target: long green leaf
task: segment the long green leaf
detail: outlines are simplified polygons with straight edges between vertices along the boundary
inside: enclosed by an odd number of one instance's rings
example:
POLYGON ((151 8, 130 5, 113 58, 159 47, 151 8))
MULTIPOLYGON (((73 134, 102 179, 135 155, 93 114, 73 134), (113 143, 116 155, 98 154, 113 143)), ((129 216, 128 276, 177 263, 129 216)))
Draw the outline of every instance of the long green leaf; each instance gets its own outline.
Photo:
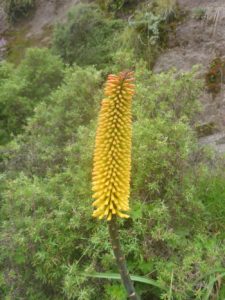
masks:
MULTIPOLYGON (((120 274, 116 273, 82 273, 82 275, 88 277, 104 279, 121 280, 120 274)), ((147 284, 158 288, 163 290, 167 290, 167 288, 166 288, 155 281, 156 280, 149 279, 145 277, 134 275, 130 275, 132 280, 133 281, 147 284)))
POLYGON ((221 278, 225 276, 225 273, 221 273, 220 275, 219 273, 217 277, 211 277, 211 278, 207 286, 206 295, 205 293, 204 300, 209 300, 215 283, 218 279, 219 276, 221 278))
POLYGON ((168 300, 171 300, 172 298, 172 293, 173 287, 172 288, 173 284, 174 275, 173 271, 172 269, 171 278, 170 287, 169 291, 169 295, 168 300))

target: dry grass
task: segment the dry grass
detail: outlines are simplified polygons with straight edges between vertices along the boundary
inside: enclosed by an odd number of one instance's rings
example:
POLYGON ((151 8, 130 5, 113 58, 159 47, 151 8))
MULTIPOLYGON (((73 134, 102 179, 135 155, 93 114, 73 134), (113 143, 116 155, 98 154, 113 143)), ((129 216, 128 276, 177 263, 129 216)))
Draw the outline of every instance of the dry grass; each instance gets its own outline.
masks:
POLYGON ((218 24, 223 20, 225 19, 225 7, 216 7, 213 6, 206 8, 205 12, 204 21, 208 23, 212 23, 213 25, 213 37, 216 33, 218 24))
POLYGON ((177 1, 175 0, 156 0, 155 2, 158 8, 158 10, 157 8, 159 14, 164 16, 166 19, 172 15, 174 15, 176 13, 177 1))

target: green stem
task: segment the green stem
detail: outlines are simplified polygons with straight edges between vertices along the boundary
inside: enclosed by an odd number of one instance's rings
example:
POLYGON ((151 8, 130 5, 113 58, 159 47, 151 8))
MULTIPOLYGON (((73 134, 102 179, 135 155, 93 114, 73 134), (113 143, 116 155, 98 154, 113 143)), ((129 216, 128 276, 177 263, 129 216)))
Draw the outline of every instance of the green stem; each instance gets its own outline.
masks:
POLYGON ((110 235, 113 250, 116 260, 120 273, 123 284, 127 292, 129 299, 134 300, 141 300, 135 291, 133 283, 131 280, 126 264, 125 257, 122 251, 119 237, 118 224, 117 226, 116 216, 113 216, 112 220, 108 222, 109 233, 110 235))

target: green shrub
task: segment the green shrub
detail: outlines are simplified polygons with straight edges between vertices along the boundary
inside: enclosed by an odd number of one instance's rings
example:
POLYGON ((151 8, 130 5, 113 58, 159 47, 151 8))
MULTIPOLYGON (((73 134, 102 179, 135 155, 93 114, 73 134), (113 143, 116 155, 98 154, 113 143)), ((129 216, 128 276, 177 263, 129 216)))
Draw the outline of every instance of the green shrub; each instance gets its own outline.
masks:
MULTIPOLYGON (((142 300, 157 299, 224 299, 224 265, 225 257, 224 228, 224 204, 225 190, 224 165, 220 160, 216 168, 207 162, 205 157, 195 160, 198 147, 193 126, 199 108, 198 97, 202 84, 196 77, 195 71, 179 75, 174 69, 167 73, 155 74, 148 71, 142 59, 151 67, 166 39, 167 27, 176 14, 176 4, 174 0, 154 0, 150 6, 136 13, 125 29, 122 21, 108 19, 95 5, 77 5, 69 15, 67 24, 56 27, 54 37, 54 50, 69 64, 76 62, 79 66, 64 66, 60 58, 46 49, 30 49, 25 58, 18 67, 5 62, 0 63, 0 144, 9 143, 1 147, 0 176, 0 299, 67 300, 125 299, 124 292, 119 282, 84 277, 86 272, 117 272, 116 266, 109 243, 106 226, 91 218, 91 171, 96 119, 102 88, 101 74, 92 65, 107 72, 130 68, 135 68, 136 94, 133 104, 133 137, 132 162, 131 218, 121 223, 121 233, 129 268, 132 273, 154 279, 163 289, 139 283, 135 283, 142 300), (11 135, 17 135, 13 140, 11 135)), ((101 1, 109 11, 119 11, 135 1, 110 1, 101 1)), ((23 12, 19 10, 16 18, 23 12)))
MULTIPOLYGON (((84 69, 76 66, 67 69, 64 83, 51 94, 47 103, 40 103, 35 110, 35 114, 29 121, 24 133, 12 143, 5 165, 6 170, 1 201, 0 264, 4 272, 0 283, 6 297, 14 299, 52 299, 96 300, 101 295, 102 299, 123 297, 123 292, 117 284, 98 279, 88 279, 81 274, 92 271, 115 272, 116 266, 110 248, 106 226, 94 221, 91 216, 91 169, 97 106, 96 98, 100 99, 99 88, 101 81, 99 74, 92 66, 84 69)), ((120 225, 128 230, 121 233, 131 273, 148 276, 155 279, 169 291, 167 292, 141 284, 136 285, 143 299, 169 299, 171 292, 174 299, 200 299, 207 289, 209 278, 206 273, 222 266, 224 258, 224 243, 208 231, 208 218, 200 197, 196 197, 195 187, 197 182, 190 157, 196 147, 195 140, 190 124, 198 107, 196 99, 201 86, 192 73, 175 76, 175 72, 153 75, 140 65, 136 67, 136 97, 134 102, 133 153, 133 171, 131 201, 131 218, 120 225), (173 274, 172 291, 170 291, 172 273, 173 274)))
MULTIPOLYGON (((91 218, 91 207, 88 203, 90 198, 90 167, 91 151, 93 140, 93 130, 80 127, 74 144, 70 143, 64 149, 67 153, 67 159, 71 168, 66 164, 62 172, 53 176, 48 176, 44 179, 38 178, 29 178, 20 173, 15 180, 8 180, 6 189, 3 194, 4 198, 1 213, 1 220, 6 220, 9 215, 13 216, 15 232, 7 221, 0 235, 1 244, 0 260, 5 273, 5 282, 8 287, 7 295, 16 299, 24 298, 31 299, 64 299, 63 288, 63 282, 70 264, 79 260, 86 248, 91 254, 90 241, 95 225, 91 218), (10 243, 10 251, 5 252, 10 243), (13 197, 14 205, 9 198, 13 197), (7 237, 9 233, 11 237, 9 241, 7 237), (12 190, 11 195, 8 189, 12 190)), ((82 294, 82 291, 76 290, 75 295, 82 294)), ((88 260, 85 258, 80 267, 84 268, 83 263, 88 260)))
POLYGON ((68 15, 68 19, 66 24, 58 24, 55 29, 53 43, 53 47, 57 53, 62 57, 64 61, 70 64, 75 63, 82 66, 87 65, 94 65, 101 69, 111 62, 112 58, 112 54, 115 46, 114 43, 115 36, 121 29, 123 21, 107 19, 97 6, 84 4, 80 4, 75 6, 73 10, 68 15))
POLYGON ((26 133, 17 139, 20 144, 20 148, 12 142, 12 149, 16 148, 9 167, 10 169, 23 171, 27 174, 36 174, 40 176, 46 175, 47 170, 52 173, 63 169, 66 162, 65 146, 76 139, 76 133, 79 126, 83 125, 87 125, 96 113, 97 104, 96 103, 96 93, 98 96, 98 89, 101 81, 100 74, 93 67, 83 68, 75 66, 67 69, 62 85, 50 95, 47 102, 42 102, 36 107, 34 116, 29 122, 26 128, 26 133))
POLYGON ((138 1, 136 0, 99 0, 97 1, 101 9, 105 10, 103 11, 108 11, 117 12, 124 8, 124 7, 132 5, 137 4, 138 1))
POLYGON ((0 87, 1 85, 0 94, 0 144, 4 144, 9 140, 11 135, 15 135, 21 132, 24 125, 26 124, 27 118, 33 114, 33 110, 37 103, 42 101, 46 101, 51 91, 55 89, 62 81, 64 74, 64 66, 61 60, 56 56, 51 54, 50 50, 34 48, 28 50, 26 56, 19 66, 13 70, 12 65, 5 63, 0 63, 0 87))
POLYGON ((198 100, 198 96, 203 86, 203 82, 200 80, 195 80, 198 68, 194 67, 191 72, 177 74, 176 69, 172 69, 166 73, 154 74, 146 69, 142 62, 136 71, 136 76, 140 83, 137 84, 137 93, 139 102, 136 107, 136 101, 134 101, 134 106, 135 114, 143 114, 145 117, 150 119, 159 117, 163 117, 168 114, 175 121, 180 120, 192 124, 196 114, 200 111, 201 107, 198 100))
POLYGON ((223 171, 224 169, 224 162, 221 166, 213 167, 209 167, 205 166, 201 172, 199 172, 199 176, 197 188, 195 197, 203 202, 206 208, 207 217, 210 219, 209 229, 214 232, 218 234, 223 234, 225 227, 225 222, 224 218, 225 210, 225 176, 223 171))
POLYGON ((155 0, 154 3, 155 8, 155 12, 163 17, 166 21, 170 21, 175 19, 177 14, 177 0, 155 0))
POLYGON ((12 75, 14 71, 14 65, 11 64, 5 61, 1 61, 0 64, 0 85, 3 85, 6 79, 7 80, 11 75, 12 77, 12 75))
POLYGON ((132 49, 135 59, 135 60, 144 59, 147 63, 148 68, 152 68, 155 62, 156 58, 166 45, 167 41, 168 32, 170 29, 172 21, 176 20, 177 16, 177 8, 175 0, 156 0, 145 3, 131 15, 128 19, 128 25, 124 29, 124 30, 118 37, 118 48, 124 52, 128 52, 132 49))
POLYGON ((198 8, 194 8, 192 12, 193 16, 194 19, 197 20, 204 20, 202 19, 206 18, 206 9, 202 7, 196 7, 198 8))
POLYGON ((26 96, 33 100, 34 102, 39 100, 44 101, 52 91, 54 89, 60 85, 64 76, 64 65, 58 56, 52 54, 51 51, 46 48, 32 48, 28 49, 25 57, 19 66, 17 70, 17 76, 25 80, 27 84, 25 92, 26 96))
POLYGON ((11 21, 13 22, 17 20, 17 19, 28 15, 31 9, 34 8, 35 4, 35 0, 6 0, 5 3, 5 9, 7 13, 10 20, 11 21))
POLYGON ((154 62, 162 47, 166 37, 165 29, 164 24, 164 18, 160 15, 156 15, 150 11, 138 11, 134 16, 128 20, 128 26, 126 26, 124 30, 118 38, 118 43, 120 47, 125 52, 129 52, 132 48, 136 59, 143 59, 146 61, 149 68, 153 67, 154 62))

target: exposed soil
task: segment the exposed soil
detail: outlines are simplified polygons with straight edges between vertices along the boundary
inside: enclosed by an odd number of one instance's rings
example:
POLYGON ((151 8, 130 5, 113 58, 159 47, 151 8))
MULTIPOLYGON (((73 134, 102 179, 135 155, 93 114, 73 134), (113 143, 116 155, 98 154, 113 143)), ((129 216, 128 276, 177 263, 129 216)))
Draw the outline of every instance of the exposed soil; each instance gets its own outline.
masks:
POLYGON ((29 17, 19 21, 13 25, 8 23, 6 15, 3 8, 3 0, 0 0, 0 61, 4 56, 6 50, 8 51, 7 55, 9 60, 16 64, 20 61, 24 54, 27 47, 38 46, 48 46, 51 40, 52 33, 52 29, 55 23, 59 22, 63 22, 66 18, 68 11, 76 4, 80 2, 85 2, 85 0, 36 0, 36 5, 34 10, 29 17))
MULTIPOLYGON (((196 64, 201 65, 200 70, 200 75, 204 79, 211 63, 216 58, 225 59, 225 4, 224 0, 203 0, 199 1, 193 0, 177 0, 182 11, 186 9, 186 17, 177 26, 175 30, 169 34, 168 49, 157 59, 154 69, 155 72, 165 71, 173 67, 181 72, 190 70, 196 64)), ((2 7, 2 0, 0 0, 0 61, 6 48, 6 42, 12 45, 14 49, 13 55, 18 55, 17 59, 13 57, 13 62, 20 59, 26 47, 34 45, 39 46, 49 44, 51 37, 51 29, 55 23, 64 21, 70 8, 80 2, 86 2, 82 0, 36 0, 36 8, 32 16, 9 30, 9 26, 6 16, 2 7), (7 37, 3 35, 7 29, 9 33, 7 37)), ((201 97, 204 109, 202 113, 199 117, 199 122, 204 128, 208 128, 207 124, 209 124, 213 130, 204 134, 207 136, 200 139, 204 144, 212 144, 221 152, 225 152, 225 85, 221 79, 221 84, 218 93, 209 93, 206 88, 201 97)))
MULTIPOLYGON (((224 0, 203 0, 199 1, 193 0, 178 0, 181 10, 186 10, 186 16, 184 19, 169 36, 168 49, 157 59, 154 69, 155 73, 167 70, 173 67, 182 72, 190 70, 196 64, 201 65, 200 70, 200 76, 204 79, 211 63, 216 58, 224 59, 225 55, 225 4, 224 0)), ((201 100, 203 104, 204 109, 202 113, 199 117, 199 122, 204 125, 208 123, 214 124, 215 135, 206 137, 201 141, 214 145, 220 152, 225 151, 225 84, 221 81, 220 90, 216 95, 205 90, 201 96, 201 100), (217 143, 217 138, 222 139, 224 135, 224 143, 217 143)))
POLYGON ((4 1, 0 0, 0 38, 2 33, 3 34, 7 29, 8 29, 9 25, 8 23, 6 14, 3 8, 3 2, 4 1))
POLYGON ((26 37, 35 36, 41 36, 47 26, 51 26, 58 22, 60 22, 64 20, 67 15, 68 12, 71 7, 80 2, 84 2, 86 1, 72 0, 38 0, 37 3, 35 12, 31 19, 32 20, 29 20, 27 24, 29 28, 29 32, 26 37))
POLYGON ((0 62, 3 59, 5 51, 6 51, 6 46, 7 42, 3 36, 3 33, 8 29, 9 25, 7 19, 7 17, 5 13, 3 8, 3 4, 2 0, 0 0, 0 62))
MULTIPOLYGON (((45 27, 54 25, 57 22, 61 22, 66 16, 70 8, 74 5, 80 2, 85 2, 85 0, 36 0, 36 6, 34 11, 31 17, 23 22, 18 22, 15 27, 19 28, 25 24, 29 27, 29 32, 28 36, 36 35, 41 35, 45 27)), ((0 37, 5 31, 9 29, 9 24, 7 20, 7 17, 4 11, 4 7, 3 0, 0 0, 0 37)))

